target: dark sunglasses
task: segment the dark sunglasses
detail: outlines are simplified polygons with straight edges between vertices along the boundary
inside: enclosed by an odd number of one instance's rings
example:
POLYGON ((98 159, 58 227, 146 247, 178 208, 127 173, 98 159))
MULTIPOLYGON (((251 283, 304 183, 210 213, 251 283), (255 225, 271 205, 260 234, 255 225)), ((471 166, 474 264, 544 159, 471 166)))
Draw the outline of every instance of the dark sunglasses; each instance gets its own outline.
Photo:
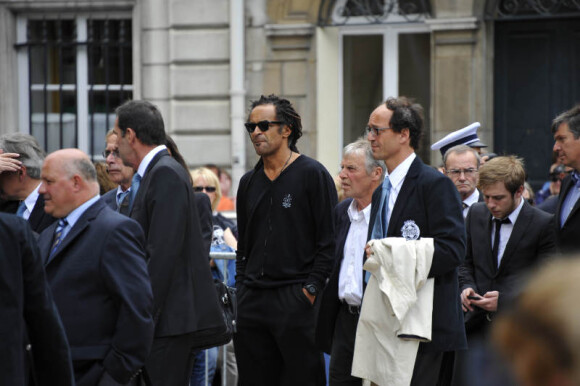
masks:
POLYGON ((120 157, 118 149, 117 150, 109 151, 111 150, 106 150, 102 152, 102 156, 106 159, 108 156, 112 154, 115 158, 119 158, 120 157))
POLYGON ((280 121, 271 121, 266 120, 256 123, 250 122, 246 122, 244 125, 249 134, 253 133, 257 125, 259 129, 260 129, 260 131, 264 132, 268 130, 270 125, 273 124, 284 124, 284 122, 280 121))
POLYGON ((216 187, 208 186, 195 186, 197 187, 193 187, 194 192, 201 192, 205 190, 206 192, 211 193, 215 192, 216 191, 216 187))

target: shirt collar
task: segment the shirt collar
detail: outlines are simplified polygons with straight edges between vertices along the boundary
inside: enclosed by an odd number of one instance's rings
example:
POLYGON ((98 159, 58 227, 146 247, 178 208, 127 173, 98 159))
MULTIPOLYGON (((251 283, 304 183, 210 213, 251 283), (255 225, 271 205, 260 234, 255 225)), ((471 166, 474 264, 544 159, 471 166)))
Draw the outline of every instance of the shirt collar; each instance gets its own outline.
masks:
POLYGON ((100 196, 98 193, 97 195, 87 201, 76 208, 70 213, 65 217, 65 218, 68 223, 68 225, 72 228, 77 221, 87 209, 91 206, 97 201, 99 200, 100 196))
MULTIPOLYGON (((510 219, 510 221, 512 225, 515 224, 515 223, 524 204, 525 199, 524 201, 523 197, 520 198, 520 203, 516 209, 512 211, 512 213, 506 217, 510 219)), ((492 216, 493 220, 494 219, 496 218, 492 216)))
POLYGON ((121 186, 122 185, 118 185, 117 191, 116 194, 117 197, 122 193, 126 192, 131 190, 131 187, 130 187, 125 191, 124 192, 121 186))
POLYGON ((35 189, 30 193, 24 201, 24 204, 31 214, 32 212, 38 199, 39 195, 38 191, 42 183, 39 183, 35 189))
POLYGON ((166 145, 159 145, 153 149, 144 157, 139 166, 137 172, 141 177, 144 177, 146 171, 150 163, 155 156, 161 151, 166 149, 166 145))
POLYGON ((463 201, 463 202, 469 206, 470 206, 478 201, 479 197, 479 192, 476 188, 473 193, 463 201))
POLYGON ((409 170, 412 163, 416 159, 416 154, 413 152, 402 162, 389 174, 386 175, 388 176, 391 186, 395 187, 399 185, 403 181, 409 170))
POLYGON ((353 199, 349 207, 347 212, 349 216, 349 218, 351 222, 360 220, 361 212, 364 217, 364 219, 367 225, 369 224, 370 220, 370 214, 371 204, 367 205, 363 210, 359 211, 357 208, 357 204, 355 200, 353 199))

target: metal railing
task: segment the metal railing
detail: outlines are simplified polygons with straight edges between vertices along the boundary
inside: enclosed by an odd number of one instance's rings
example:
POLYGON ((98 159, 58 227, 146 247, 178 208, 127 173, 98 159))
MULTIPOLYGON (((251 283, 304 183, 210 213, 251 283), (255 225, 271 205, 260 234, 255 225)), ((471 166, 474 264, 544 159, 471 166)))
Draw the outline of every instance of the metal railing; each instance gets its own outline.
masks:
MULTIPOLYGON (((222 355, 221 382, 222 386, 227 386, 227 354, 226 345, 223 346, 222 355)), ((236 260, 236 252, 210 252, 210 258, 216 260, 216 259, 227 260, 236 260)), ((209 386, 209 355, 206 350, 205 357, 205 386, 209 386)), ((228 279, 228 269, 225 269, 223 273, 224 277, 224 281, 227 285, 228 279)))

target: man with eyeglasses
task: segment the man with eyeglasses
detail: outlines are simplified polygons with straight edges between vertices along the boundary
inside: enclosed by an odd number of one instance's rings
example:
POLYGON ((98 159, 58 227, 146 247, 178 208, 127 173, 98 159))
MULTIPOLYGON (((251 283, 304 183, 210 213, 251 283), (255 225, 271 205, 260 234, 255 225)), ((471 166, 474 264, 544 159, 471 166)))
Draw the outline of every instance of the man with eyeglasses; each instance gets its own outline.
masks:
POLYGON ((485 203, 477 203, 472 206, 466 219, 467 243, 466 259, 459 269, 460 303, 465 313, 465 322, 468 341, 468 351, 456 352, 453 385, 513 385, 506 376, 487 343, 495 314, 505 309, 519 292, 520 286, 527 274, 544 259, 555 253, 555 235, 553 223, 553 216, 530 205, 523 197, 525 174, 522 160, 513 156, 495 157, 481 166, 479 174, 479 184, 485 203))
POLYGON ((117 189, 114 189, 104 194, 102 198, 111 208, 123 214, 128 215, 131 182, 134 174, 134 169, 125 165, 119 155, 117 144, 117 136, 112 128, 106 135, 106 147, 102 154, 107 165, 107 171, 111 180, 118 185, 117 189))
POLYGON ((245 127, 255 150, 261 158, 253 169, 242 177, 237 194, 238 246, 237 252, 238 330, 234 338, 240 385, 325 385, 323 354, 316 348, 314 340, 315 312, 314 302, 330 274, 334 261, 334 234, 333 209, 337 202, 337 194, 332 177, 320 163, 298 152, 295 144, 302 134, 301 118, 289 101, 271 94, 254 101, 245 127))
POLYGON ((463 217, 466 217, 470 206, 477 202, 483 201, 483 197, 477 189, 478 171, 480 164, 480 159, 476 150, 466 145, 457 145, 446 151, 443 160, 446 175, 453 181, 461 197, 463 209, 463 217))
POLYGON ((389 237, 402 237, 413 240, 423 237, 433 238, 434 249, 431 266, 428 277, 435 279, 433 299, 431 341, 419 343, 413 367, 410 385, 436 385, 440 377, 444 353, 467 348, 460 304, 450 300, 459 298, 457 271, 465 256, 465 232, 460 199, 457 190, 449 179, 434 169, 424 164, 416 154, 423 128, 422 107, 403 97, 388 99, 374 110, 370 116, 367 128, 367 138, 370 142, 374 158, 384 160, 387 168, 387 176, 373 194, 368 234, 368 239, 383 239, 389 237))
POLYGON ((38 192, 41 185, 40 173, 45 156, 44 152, 34 137, 20 133, 12 133, 0 137, 0 147, 4 162, 0 162, 0 189, 2 198, 16 203, 13 208, 7 208, 7 212, 14 213, 18 216, 27 220, 34 232, 40 233, 57 220, 54 217, 44 211, 44 197, 38 192))

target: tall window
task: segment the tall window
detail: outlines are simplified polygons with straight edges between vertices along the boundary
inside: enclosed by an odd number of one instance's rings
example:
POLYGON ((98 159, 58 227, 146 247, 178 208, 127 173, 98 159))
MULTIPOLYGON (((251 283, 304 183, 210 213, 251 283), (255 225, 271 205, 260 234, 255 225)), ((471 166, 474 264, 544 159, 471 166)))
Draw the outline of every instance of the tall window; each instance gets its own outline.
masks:
POLYGON ((66 147, 78 147, 94 156, 102 150, 106 131, 114 126, 114 108, 132 97, 132 24, 130 19, 116 19, 77 16, 69 18, 48 19, 22 18, 18 22, 19 100, 19 122, 21 130, 34 135, 47 152, 66 147))

